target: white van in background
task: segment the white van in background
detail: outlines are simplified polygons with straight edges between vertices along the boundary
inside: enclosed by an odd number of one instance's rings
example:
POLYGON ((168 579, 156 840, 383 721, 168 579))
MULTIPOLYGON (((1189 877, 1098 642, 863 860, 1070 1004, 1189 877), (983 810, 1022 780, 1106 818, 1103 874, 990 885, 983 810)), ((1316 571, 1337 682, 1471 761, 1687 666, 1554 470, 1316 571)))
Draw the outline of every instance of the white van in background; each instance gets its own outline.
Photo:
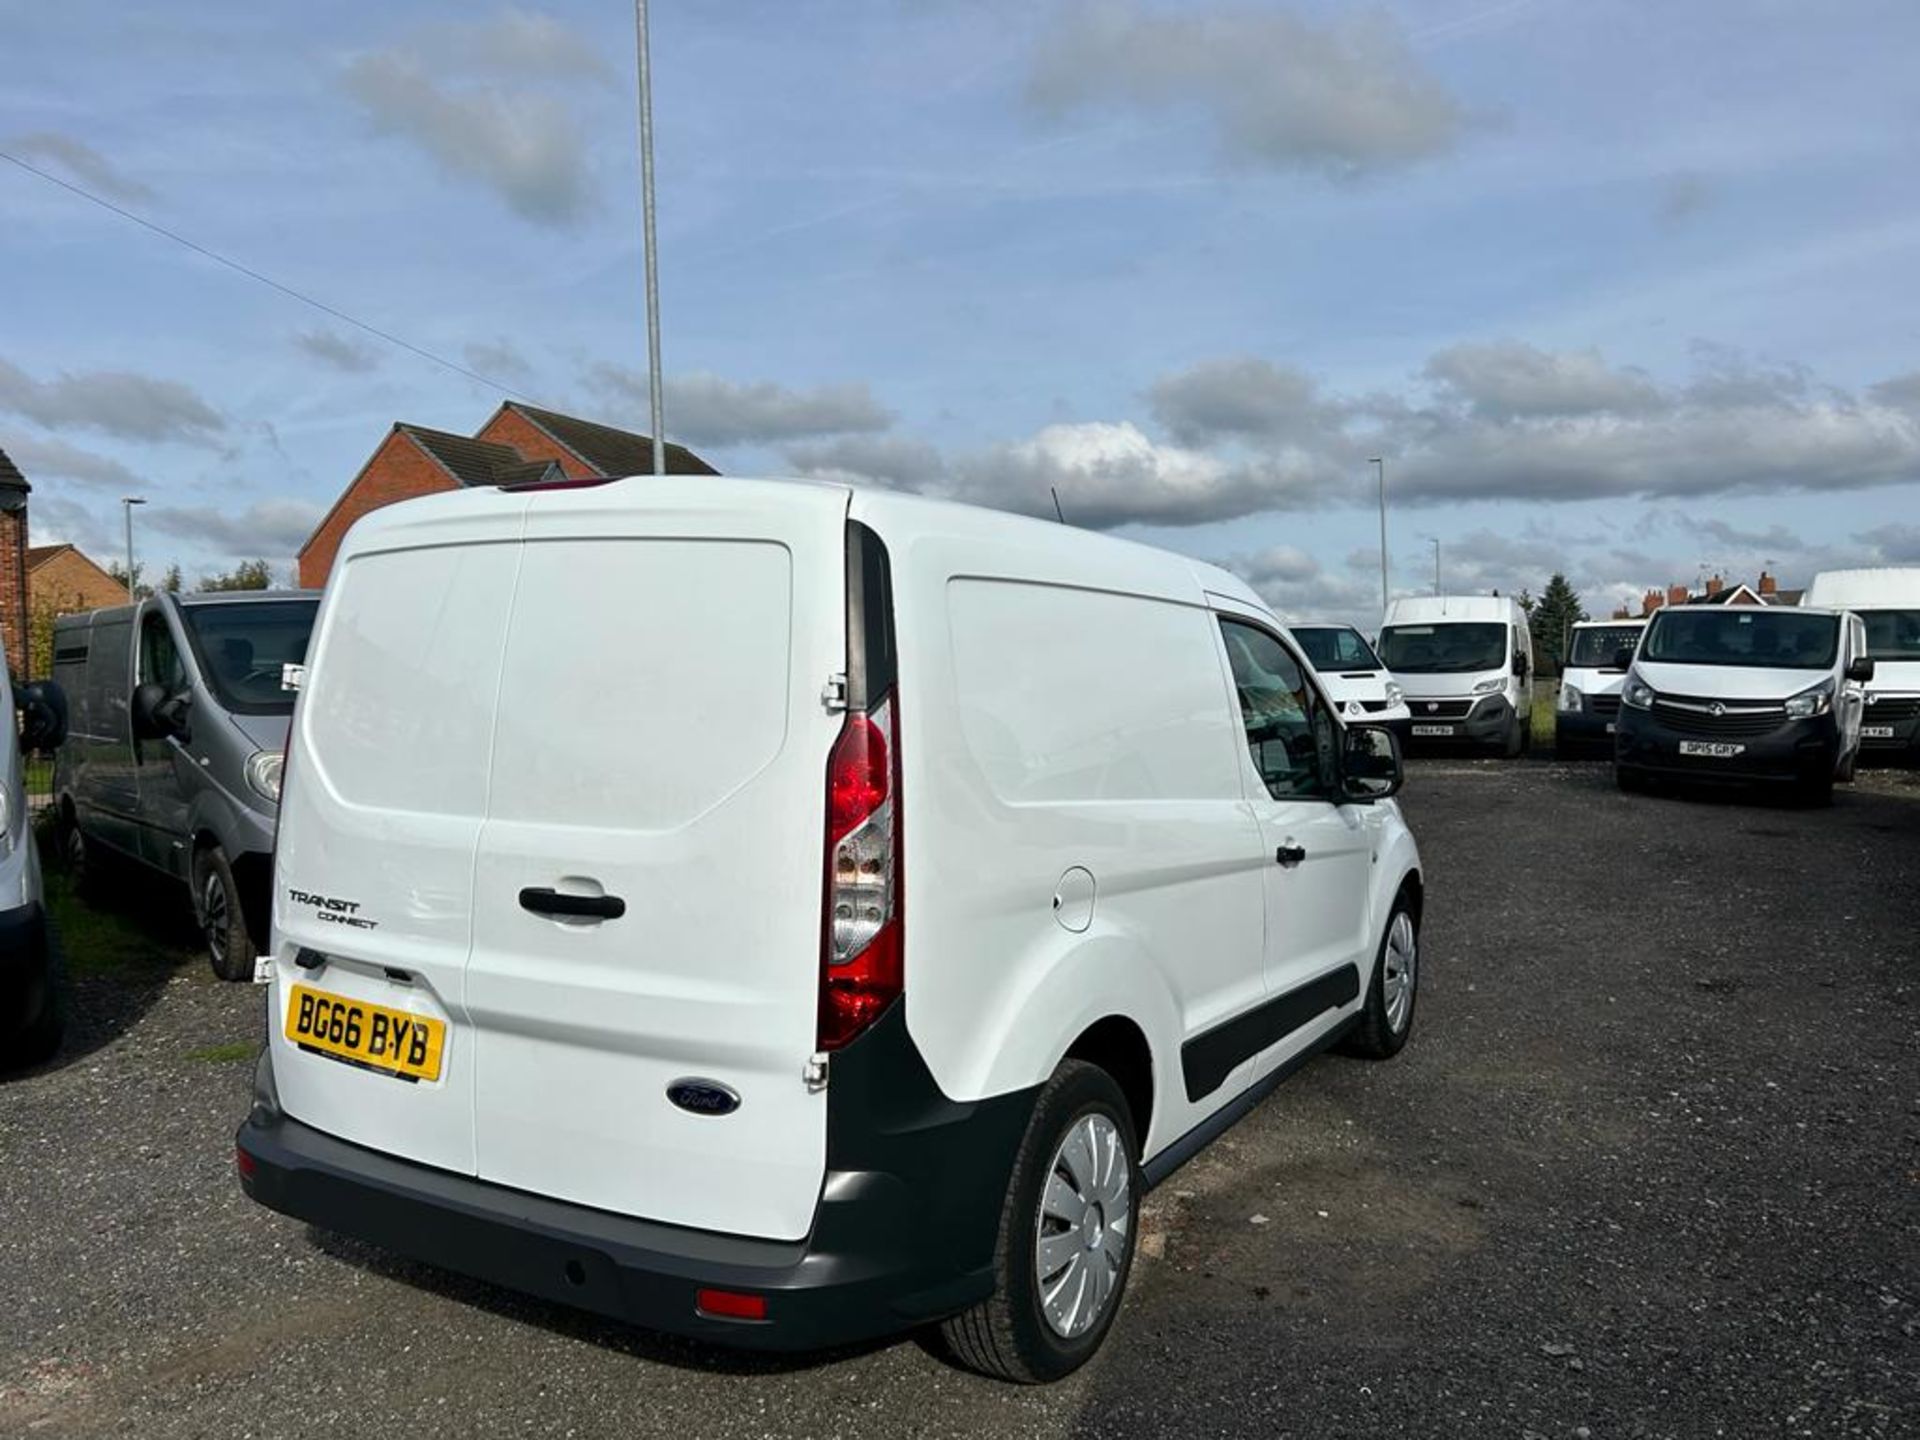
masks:
POLYGON ((1920 759, 1920 567, 1853 569, 1818 573, 1802 597, 1802 605, 1848 610, 1860 616, 1866 628, 1866 654, 1876 662, 1875 676, 1867 685, 1861 747, 1863 757, 1882 757, 1912 763, 1920 759))
POLYGON ((1490 748, 1512 759, 1530 746, 1531 730, 1533 652, 1527 614, 1514 598, 1495 596, 1423 596, 1393 600, 1385 611, 1378 652, 1404 693, 1410 714, 1409 732, 1414 744, 1430 741, 1490 748))
POLYGON ((1865 685, 1874 678, 1876 662, 1867 655, 1864 625, 1858 615, 1832 610, 1725 605, 1704 607, 1670 606, 1655 613, 1644 634, 1623 688, 1616 737, 1616 776, 1622 790, 1637 790, 1654 777, 1791 786, 1807 803, 1828 804, 1836 780, 1851 780, 1860 743, 1865 685))
POLYGON ((1226 571, 1066 526, 845 485, 704 478, 583 481, 449 493, 374 510, 348 533, 323 600, 289 738, 275 863, 267 1047, 235 1158, 241 1184, 258 1203, 440 1266, 661 1329, 747 1347, 801 1350, 938 1323, 960 1359, 1008 1379, 1052 1379, 1087 1360, 1119 1311, 1136 1244, 1140 1198, 1327 1045, 1383 1058, 1402 1047, 1413 1019, 1423 893, 1418 854, 1397 805, 1398 745, 1383 728, 1346 725, 1265 604, 1226 571))
POLYGON ((1291 625, 1287 628, 1318 673, 1330 697, 1349 722, 1384 725, 1405 741, 1410 717, 1402 690, 1364 636, 1351 625, 1310 623, 1291 625))
POLYGON ((1647 624, 1643 618, 1577 622, 1572 628, 1566 661, 1560 679, 1555 718, 1555 751, 1562 756, 1599 752, 1611 758, 1622 687, 1635 649, 1647 624))

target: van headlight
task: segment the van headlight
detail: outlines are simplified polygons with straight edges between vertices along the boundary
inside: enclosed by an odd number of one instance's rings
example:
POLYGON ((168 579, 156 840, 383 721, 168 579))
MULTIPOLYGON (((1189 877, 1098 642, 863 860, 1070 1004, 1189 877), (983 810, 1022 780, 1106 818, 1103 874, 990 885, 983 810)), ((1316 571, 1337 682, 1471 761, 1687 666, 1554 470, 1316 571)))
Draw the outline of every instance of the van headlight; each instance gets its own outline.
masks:
POLYGON ((1575 687, 1563 682, 1559 692, 1558 709, 1564 712, 1578 712, 1582 707, 1583 699, 1580 691, 1575 687))
POLYGON ((1630 671, 1626 677, 1621 696, 1623 705, 1638 709, 1649 709, 1656 697, 1656 691, 1635 672, 1630 671))
POLYGON ((1804 719, 1826 714, 1832 709, 1833 685, 1829 679, 1787 699, 1783 707, 1787 716, 1793 719, 1804 719))
POLYGON ((1472 693, 1479 695, 1490 694, 1504 689, 1506 684, 1505 677, 1491 677, 1475 684, 1472 693))
POLYGON ((281 782, 284 757, 282 752, 261 750, 254 753, 246 763, 245 773, 248 784, 261 797, 277 804, 281 794, 281 782))
POLYGON ((1395 708, 1404 702, 1404 688, 1392 681, 1386 681, 1384 688, 1384 694, 1388 708, 1395 708))

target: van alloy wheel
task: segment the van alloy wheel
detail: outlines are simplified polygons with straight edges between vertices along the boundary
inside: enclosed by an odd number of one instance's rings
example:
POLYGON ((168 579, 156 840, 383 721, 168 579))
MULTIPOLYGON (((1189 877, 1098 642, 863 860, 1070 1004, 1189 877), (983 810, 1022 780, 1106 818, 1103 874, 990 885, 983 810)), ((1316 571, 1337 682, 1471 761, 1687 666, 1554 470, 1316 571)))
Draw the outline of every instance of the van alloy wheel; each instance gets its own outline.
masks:
POLYGON ((1054 1154, 1042 1192, 1035 1232, 1034 1272, 1044 1318, 1056 1334, 1069 1340, 1089 1331, 1111 1303, 1125 1268, 1132 1211, 1130 1196, 1131 1165, 1116 1125, 1102 1113, 1085 1114, 1069 1131, 1054 1154))
POLYGON ((209 867, 204 880, 201 901, 203 934, 208 948, 210 958, 217 968, 223 963, 230 941, 232 918, 228 896, 220 874, 209 867))
POLYGON ((1382 989, 1388 1025, 1396 1035, 1404 1030, 1410 1017, 1417 980, 1417 938, 1411 917, 1404 909, 1396 912, 1388 932, 1383 959, 1382 989))

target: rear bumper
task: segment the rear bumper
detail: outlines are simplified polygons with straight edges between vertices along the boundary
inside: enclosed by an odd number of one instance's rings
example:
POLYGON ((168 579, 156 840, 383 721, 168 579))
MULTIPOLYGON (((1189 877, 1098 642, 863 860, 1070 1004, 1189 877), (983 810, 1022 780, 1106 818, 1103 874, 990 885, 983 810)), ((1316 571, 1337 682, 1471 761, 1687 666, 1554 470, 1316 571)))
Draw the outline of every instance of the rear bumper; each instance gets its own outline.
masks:
POLYGON ((827 1172, 811 1236, 798 1242, 767 1241, 655 1223, 541 1197, 387 1156, 324 1134, 280 1112, 267 1056, 262 1058, 254 1108, 237 1135, 242 1187, 267 1207, 445 1269, 654 1329, 745 1348, 805 1351, 897 1333, 956 1312, 991 1293, 995 1238, 1013 1159, 1031 1113, 1033 1090, 966 1104, 941 1096, 908 1037, 899 1005, 870 1032, 833 1058, 827 1172), (764 1322, 707 1316, 696 1306, 696 1292, 706 1287, 766 1297, 764 1322))
POLYGON ((1787 723, 1766 735, 1728 737, 1744 749, 1734 757, 1681 755, 1679 742, 1709 738, 1671 729, 1647 711, 1622 706, 1615 738, 1615 764, 1625 768, 1691 780, 1748 783, 1812 783, 1834 775, 1839 758, 1840 730, 1832 714, 1787 723))
POLYGON ((0 911, 0 1041, 6 1041, 28 1028, 53 1001, 46 915, 40 903, 30 903, 0 911))

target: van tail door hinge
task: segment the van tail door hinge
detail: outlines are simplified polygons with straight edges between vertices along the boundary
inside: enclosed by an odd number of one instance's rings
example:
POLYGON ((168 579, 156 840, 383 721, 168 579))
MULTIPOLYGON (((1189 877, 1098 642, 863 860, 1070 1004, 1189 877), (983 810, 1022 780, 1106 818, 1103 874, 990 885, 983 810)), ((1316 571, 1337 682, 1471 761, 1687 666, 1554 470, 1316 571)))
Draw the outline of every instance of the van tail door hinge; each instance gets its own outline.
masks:
POLYGON ((842 713, 848 708, 848 679, 846 673, 836 673, 829 676, 821 692, 821 704, 830 713, 842 713))
POLYGON ((817 1092, 827 1088, 829 1077, 829 1056, 823 1052, 817 1052, 807 1059, 803 1072, 803 1077, 809 1092, 817 1092))

